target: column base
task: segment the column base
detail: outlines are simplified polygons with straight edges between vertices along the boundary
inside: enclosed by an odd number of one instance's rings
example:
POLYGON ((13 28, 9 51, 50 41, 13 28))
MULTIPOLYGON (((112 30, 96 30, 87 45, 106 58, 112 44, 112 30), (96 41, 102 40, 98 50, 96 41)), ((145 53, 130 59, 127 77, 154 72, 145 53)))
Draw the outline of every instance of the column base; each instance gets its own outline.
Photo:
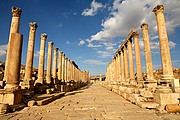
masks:
POLYGON ((0 103, 8 104, 11 105, 15 105, 21 103, 23 98, 23 90, 20 89, 18 90, 2 89, 0 91, 0 103))
POLYGON ((20 85, 22 89, 33 89, 34 87, 34 80, 22 80, 24 81, 20 82, 20 85))

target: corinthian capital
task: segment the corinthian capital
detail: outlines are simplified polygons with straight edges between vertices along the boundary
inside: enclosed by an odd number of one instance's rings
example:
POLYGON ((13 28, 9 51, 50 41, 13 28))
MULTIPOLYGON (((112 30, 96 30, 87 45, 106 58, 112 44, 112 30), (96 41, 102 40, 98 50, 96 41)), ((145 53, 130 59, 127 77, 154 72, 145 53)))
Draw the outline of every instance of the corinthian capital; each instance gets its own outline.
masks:
POLYGON ((20 17, 22 12, 21 8, 18 8, 13 6, 12 9, 12 16, 15 17, 20 17))
POLYGON ((41 38, 45 38, 46 39, 47 38, 47 34, 46 33, 42 33, 44 34, 41 34, 41 38))
POLYGON ((35 30, 37 30, 35 29, 39 26, 35 23, 37 22, 29 22, 30 29, 35 30))
POLYGON ((158 5, 151 11, 155 13, 156 16, 158 13, 163 13, 164 11, 164 6, 162 5, 158 5))
POLYGON ((147 23, 143 23, 141 26, 142 29, 148 29, 148 24, 147 23))

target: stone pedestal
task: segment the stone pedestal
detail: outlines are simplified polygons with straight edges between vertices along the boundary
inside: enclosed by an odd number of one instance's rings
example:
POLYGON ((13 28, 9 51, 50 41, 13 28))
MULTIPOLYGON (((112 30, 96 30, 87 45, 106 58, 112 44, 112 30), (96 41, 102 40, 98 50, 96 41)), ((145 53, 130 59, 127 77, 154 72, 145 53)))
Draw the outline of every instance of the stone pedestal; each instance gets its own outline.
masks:
POLYGON ((23 90, 18 89, 20 90, 10 90, 0 89, 0 103, 8 104, 11 105, 15 105, 21 103, 22 103, 23 95, 23 90))

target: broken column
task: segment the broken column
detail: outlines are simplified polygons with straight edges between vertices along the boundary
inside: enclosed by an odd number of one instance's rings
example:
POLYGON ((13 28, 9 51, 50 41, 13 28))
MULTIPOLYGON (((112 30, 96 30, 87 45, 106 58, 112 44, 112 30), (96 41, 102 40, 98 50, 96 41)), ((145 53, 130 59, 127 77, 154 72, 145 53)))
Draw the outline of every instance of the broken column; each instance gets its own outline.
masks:
POLYGON ((25 75, 24 80, 21 86, 25 88, 27 88, 32 89, 33 87, 34 80, 33 82, 32 77, 33 64, 34 54, 34 46, 35 38, 36 28, 38 27, 36 23, 37 22, 31 22, 29 23, 30 29, 29 36, 28 47, 26 60, 25 75))
MULTIPOLYGON (((13 7, 12 8, 12 17, 10 31, 9 35, 9 39, 8 43, 10 42, 11 38, 11 33, 19 33, 20 23, 20 17, 22 12, 21 8, 13 7)), ((7 75, 7 72, 6 68, 8 68, 7 63, 8 65, 9 51, 7 51, 6 58, 5 66, 4 75, 3 81, 6 81, 8 73, 7 75)), ((8 49, 10 49, 10 46, 8 45, 8 49)))
POLYGON ((51 78, 52 68, 52 52, 53 44, 55 43, 51 42, 48 42, 48 52, 47 61, 47 65, 46 78, 46 82, 47 84, 51 84, 52 82, 51 78))
POLYGON ((136 68, 137 78, 138 86, 141 87, 143 86, 143 82, 142 71, 142 67, 141 60, 140 51, 139 40, 138 39, 139 35, 137 31, 135 31, 134 33, 133 31, 134 45, 135 52, 136 64, 136 68))
POLYGON ((43 33, 45 34, 41 34, 41 41, 40 50, 39 61, 38 74, 38 78, 35 83, 35 85, 42 85, 44 82, 44 63, 45 49, 45 44, 47 36, 47 34, 43 33))

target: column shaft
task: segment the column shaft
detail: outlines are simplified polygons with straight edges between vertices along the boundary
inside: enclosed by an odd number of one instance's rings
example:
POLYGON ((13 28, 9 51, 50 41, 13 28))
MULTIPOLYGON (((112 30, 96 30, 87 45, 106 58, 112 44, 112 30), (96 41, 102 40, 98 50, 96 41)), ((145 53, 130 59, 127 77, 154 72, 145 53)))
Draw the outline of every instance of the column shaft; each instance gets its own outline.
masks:
POLYGON ((124 54, 122 49, 121 52, 121 74, 122 80, 120 81, 124 81, 124 54))
POLYGON ((43 84, 44 83, 43 79, 44 81, 44 64, 45 50, 45 44, 47 36, 47 34, 41 34, 41 38, 40 53, 39 60, 38 75, 38 79, 36 80, 36 84, 43 84))
POLYGON ((7 65, 8 67, 6 68, 7 72, 6 86, 4 87, 7 89, 19 89, 20 75, 21 60, 22 48, 22 44, 23 36, 21 34, 17 33, 12 33, 11 35, 11 39, 8 44, 9 44, 10 48, 9 46, 8 52, 9 50, 9 55, 8 57, 9 61, 7 65))
POLYGON ((128 82, 129 76, 128 63, 127 49, 127 48, 126 44, 123 48, 124 48, 124 65, 125 69, 124 67, 125 71, 125 78, 126 82, 128 82))
POLYGON ((136 60, 136 67, 137 77, 137 81, 143 81, 142 73, 142 69, 141 60, 140 52, 139 39, 138 41, 139 34, 136 32, 133 33, 134 43, 135 54, 136 60))
POLYGON ((58 80, 62 80, 62 62, 63 52, 59 52, 58 66, 58 80))
POLYGON ((134 61, 132 49, 132 40, 128 40, 128 49, 129 63, 130 77, 130 82, 135 80, 134 73, 134 61))
MULTIPOLYGON (((19 33, 20 22, 20 18, 22 11, 20 8, 12 7, 12 17, 10 31, 9 35, 9 39, 8 43, 10 42, 11 38, 11 33, 19 33)), ((6 68, 8 68, 7 63, 8 65, 9 51, 7 51, 6 57, 5 68, 4 72, 4 76, 3 80, 6 81, 8 73, 7 75, 7 72, 6 68)), ((10 46, 8 45, 8 49, 10 49, 10 46)))
POLYGON ((53 69, 53 79, 57 79, 57 60, 58 48, 54 48, 54 56, 53 69))
POLYGON ((153 10, 154 14, 155 12, 157 23, 158 28, 158 32, 160 43, 159 41, 160 45, 161 59, 162 63, 162 67, 163 71, 162 80, 166 82, 169 82, 170 84, 170 80, 173 79, 174 75, 173 77, 172 63, 171 59, 170 50, 168 42, 168 38, 167 34, 165 21, 164 14, 164 6, 162 5, 157 5, 153 10))
MULTIPOLYGON (((25 78, 24 76, 25 81, 28 81, 28 84, 31 79, 32 81, 32 73, 33 65, 34 53, 34 49, 35 35, 37 26, 36 22, 31 22, 29 23, 30 29, 29 36, 28 47, 26 61, 25 74, 25 78)), ((28 85, 27 87, 29 88, 30 86, 28 85)))
POLYGON ((46 83, 49 84, 53 81, 51 79, 52 67, 52 52, 53 44, 55 43, 51 42, 48 42, 48 52, 47 61, 47 65, 46 78, 46 83))
POLYGON ((147 81, 153 81, 154 80, 153 73, 152 59, 150 45, 149 37, 148 32, 148 24, 144 23, 141 25, 142 30, 142 34, 144 42, 144 51, 145 55, 146 67, 147 77, 147 81))

